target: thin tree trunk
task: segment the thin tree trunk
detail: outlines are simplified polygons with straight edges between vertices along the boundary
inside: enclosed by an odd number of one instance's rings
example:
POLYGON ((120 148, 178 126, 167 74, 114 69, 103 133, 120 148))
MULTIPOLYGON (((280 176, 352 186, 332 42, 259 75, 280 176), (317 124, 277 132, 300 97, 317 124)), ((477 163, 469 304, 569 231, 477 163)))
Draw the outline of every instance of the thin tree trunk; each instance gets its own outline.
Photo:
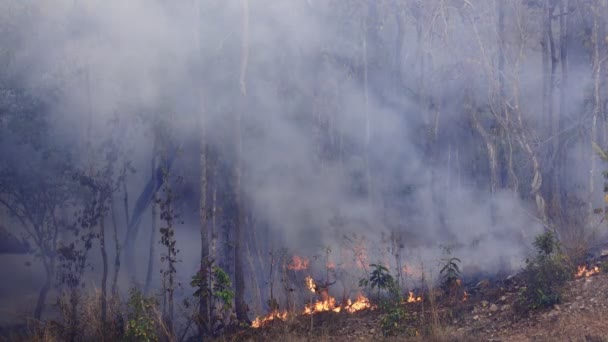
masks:
MULTIPOLYGON (((561 213, 558 188, 559 176, 558 158, 560 140, 559 135, 560 117, 560 113, 554 110, 554 103, 555 81, 558 62, 558 53, 555 44, 555 40, 553 32, 552 21, 553 14, 555 9, 555 5, 550 5, 547 14, 550 55, 550 73, 548 89, 548 113, 550 120, 551 129, 550 134, 551 140, 549 156, 553 162, 552 169, 552 179, 549 185, 549 191, 551 198, 551 212, 554 220, 560 220, 561 213)), ((565 15, 564 13, 560 13, 560 26, 565 15)))
MULTIPOLYGON (((209 282, 207 269, 209 268, 209 239, 208 216, 207 200, 208 184, 208 145, 206 128, 207 123, 205 119, 203 79, 201 73, 198 80, 199 88, 199 108, 200 142, 200 203, 199 211, 201 248, 200 263, 200 269, 201 281, 199 290, 201 294, 199 301, 199 335, 203 336, 211 329, 210 324, 209 297, 205 295, 209 286, 209 282)), ((202 43, 202 28, 203 16, 201 0, 195 2, 195 7, 197 34, 196 33, 199 58, 199 63, 202 69, 204 53, 202 43)))
POLYGON ((243 208, 241 188, 241 184, 242 132, 241 128, 242 114, 246 107, 246 96, 247 92, 246 83, 246 76, 248 64, 249 50, 249 4, 248 0, 242 0, 242 33, 241 66, 240 76, 241 98, 240 100, 241 106, 236 114, 235 141, 236 149, 234 173, 235 219, 235 239, 234 244, 235 260, 234 264, 235 270, 235 308, 237 320, 245 323, 249 320, 247 316, 247 307, 244 298, 245 285, 244 272, 242 244, 243 238, 243 208))
POLYGON ((113 196, 110 196, 110 207, 113 230, 115 249, 114 272, 112 282, 112 287, 111 292, 114 300, 118 299, 118 276, 120 269, 120 244, 118 236, 118 227, 113 196))
MULTIPOLYGON (((103 268, 102 274, 101 291, 101 320, 103 331, 103 340, 105 341, 107 336, 106 332, 107 322, 107 289, 108 267, 108 254, 106 248, 105 225, 105 210, 102 210, 101 212, 99 224, 100 231, 99 235, 102 260, 103 268)), ((105 207, 105 198, 106 194, 100 195, 101 199, 100 205, 105 207)))
POLYGON ((590 161, 589 184, 588 214, 590 218, 593 214, 593 198, 595 191, 595 180, 596 158, 593 146, 596 142, 597 138, 597 120, 600 113, 601 100, 600 89, 601 85, 600 80, 601 71, 600 50, 600 42, 598 17, 599 13, 593 13, 593 30, 592 34, 593 48, 593 62, 594 84, 594 105, 592 117, 592 122, 590 142, 590 161))
POLYGON ((563 206, 560 188, 560 181, 564 176, 564 171, 565 167, 564 162, 565 157, 562 150, 562 144, 559 133, 561 130, 562 122, 562 118, 567 118, 569 114, 567 108, 567 101, 569 93, 568 83, 568 31, 570 16, 567 12, 569 7, 569 0, 561 0, 559 6, 560 18, 559 22, 560 26, 560 54, 561 76, 559 107, 559 113, 553 126, 554 134, 554 152, 556 155, 554 166, 553 178, 552 183, 553 205, 558 211, 563 206))
MULTIPOLYGON (((151 174, 154 182, 151 207, 151 228, 149 244, 149 249, 147 271, 144 289, 144 293, 148 295, 150 290, 152 281, 152 275, 154 271, 154 262, 156 257, 155 253, 157 222, 157 200, 156 191, 158 184, 156 172, 158 168, 157 162, 158 144, 156 133, 155 133, 153 145, 153 154, 151 162, 151 174)), ((166 173, 166 170, 162 171, 166 173)))
POLYGON ((45 282, 39 292, 36 305, 34 312, 34 319, 40 321, 46 304, 46 299, 51 288, 53 279, 54 277, 54 273, 51 265, 45 265, 46 278, 45 282))
MULTIPOLYGON (((363 75, 364 107, 365 125, 364 140, 365 166, 366 188, 367 193, 371 206, 372 200, 372 182, 370 160, 371 127, 371 123, 369 111, 369 89, 368 80, 369 76, 368 61, 368 41, 369 35, 368 18, 366 17, 363 22, 364 27, 362 47, 363 57, 363 75)), ((373 6, 371 2, 369 6, 373 6)))
POLYGON ((470 111, 471 118, 473 126, 477 131, 483 140, 486 147, 488 158, 490 173, 490 191, 493 195, 496 191, 498 186, 498 163, 497 152, 496 147, 489 132, 485 129, 479 120, 477 110, 474 106, 471 106, 470 111))

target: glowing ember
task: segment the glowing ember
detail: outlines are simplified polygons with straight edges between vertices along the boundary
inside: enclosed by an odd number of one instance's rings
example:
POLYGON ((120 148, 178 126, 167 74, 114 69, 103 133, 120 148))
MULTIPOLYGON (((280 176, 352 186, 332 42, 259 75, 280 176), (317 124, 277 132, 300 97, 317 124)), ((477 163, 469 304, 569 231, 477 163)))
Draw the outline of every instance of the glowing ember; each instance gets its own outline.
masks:
POLYGON ((465 302, 466 302, 468 298, 468 294, 465 290, 464 293, 462 301, 465 302))
POLYGON ((257 317, 252 323, 252 327, 255 328, 259 328, 271 321, 276 320, 274 319, 284 321, 286 320, 288 315, 287 311, 280 312, 276 310, 263 317, 257 317))
POLYGON ((290 270, 299 271, 308 269, 309 265, 309 261, 307 258, 296 256, 294 255, 290 264, 286 267, 290 270))
POLYGON ((586 265, 581 265, 583 266, 578 266, 577 272, 575 275, 576 278, 589 277, 597 274, 600 273, 600 267, 596 266, 590 269, 588 269, 586 265))
POLYGON ((407 298, 406 302, 409 303, 421 302, 422 301, 422 297, 418 296, 418 297, 415 296, 413 292, 409 292, 408 298, 407 298))

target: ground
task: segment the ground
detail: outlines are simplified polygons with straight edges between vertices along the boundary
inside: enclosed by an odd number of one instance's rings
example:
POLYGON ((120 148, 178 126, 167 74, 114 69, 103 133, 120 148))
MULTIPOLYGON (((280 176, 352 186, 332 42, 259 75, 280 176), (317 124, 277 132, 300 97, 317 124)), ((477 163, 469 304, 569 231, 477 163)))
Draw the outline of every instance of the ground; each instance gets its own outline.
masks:
POLYGON ((594 342, 608 341, 608 274, 601 273, 590 277, 577 279, 567 283, 560 303, 550 308, 531 312, 524 315, 515 313, 513 305, 521 286, 516 281, 495 283, 491 285, 478 284, 465 301, 460 300, 432 305, 428 302, 404 304, 403 308, 407 311, 409 317, 407 326, 395 336, 384 337, 381 328, 382 311, 377 310, 351 314, 320 313, 313 317, 311 330, 310 316, 302 316, 291 319, 286 322, 277 321, 258 329, 245 330, 229 337, 228 340, 239 341, 386 341, 580 341, 594 342))

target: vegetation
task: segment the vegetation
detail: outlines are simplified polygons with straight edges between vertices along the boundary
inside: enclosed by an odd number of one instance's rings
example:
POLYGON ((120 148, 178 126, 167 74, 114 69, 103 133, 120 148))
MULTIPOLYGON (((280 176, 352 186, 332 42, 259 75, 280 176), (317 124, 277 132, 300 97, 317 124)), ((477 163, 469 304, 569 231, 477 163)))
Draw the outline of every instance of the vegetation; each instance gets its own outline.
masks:
MULTIPOLYGON (((561 299, 560 289, 576 264, 585 262, 602 247, 602 228, 608 218, 608 171, 602 180, 600 160, 608 161, 608 15, 608 0, 462 0, 289 0, 267 7, 265 2, 134 0, 44 1, 4 0, 0 2, 0 233, 24 242, 23 255, 0 256, 10 275, 0 299, 28 312, 4 315, 15 324, 25 315, 64 340, 200 340, 249 329, 255 316, 272 312, 279 321, 319 301, 325 312, 341 309, 365 290, 382 311, 382 332, 386 335, 411 335, 404 322, 415 318, 402 307, 404 289, 414 283, 429 294, 420 306, 426 315, 433 299, 447 294, 454 306, 465 298, 463 281, 471 274, 493 277, 498 271, 490 268, 526 245, 527 234, 548 231, 535 239, 536 254, 527 260, 522 275, 526 283, 517 307, 523 312, 550 306, 561 299), (411 266, 437 260, 436 247, 454 241, 454 248, 426 273, 411 266), (291 253, 308 254, 309 260, 289 268, 291 253), (323 279, 311 289, 303 286, 304 279, 323 279), (425 275, 438 275, 430 286, 425 275), (428 287, 440 286, 436 295, 428 287)), ((310 331, 322 322, 310 315, 310 331)))
POLYGON ((125 332, 125 336, 128 341, 133 341, 152 342, 159 341, 157 321, 159 309, 157 300, 154 297, 146 296, 137 288, 132 288, 130 291, 127 310, 127 320, 125 332))
POLYGON ((567 259, 561 250, 559 242, 553 232, 548 231, 537 236, 534 241, 534 246, 536 249, 536 255, 532 258, 526 260, 526 266, 522 274, 524 280, 526 285, 520 292, 520 297, 517 302, 517 310, 520 312, 549 307, 559 303, 561 299, 561 288, 567 280, 571 279, 574 272, 567 259))

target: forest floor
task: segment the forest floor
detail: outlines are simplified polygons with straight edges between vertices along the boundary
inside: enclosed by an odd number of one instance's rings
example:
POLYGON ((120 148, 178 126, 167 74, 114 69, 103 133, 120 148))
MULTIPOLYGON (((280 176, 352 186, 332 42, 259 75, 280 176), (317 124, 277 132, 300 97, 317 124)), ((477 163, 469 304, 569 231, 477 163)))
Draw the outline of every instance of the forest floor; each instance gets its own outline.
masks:
POLYGON ((403 304, 403 308, 408 312, 408 319, 402 330, 392 337, 385 337, 381 329, 382 311, 372 310, 351 314, 322 313, 314 315, 312 331, 310 316, 301 316, 285 321, 274 321, 260 328, 243 331, 226 339, 234 341, 424 341, 578 341, 594 342, 608 341, 608 274, 601 273, 590 277, 573 280, 566 284, 560 304, 547 309, 534 311, 524 315, 516 313, 513 308, 521 286, 514 282, 495 284, 482 288, 472 289, 473 293, 466 300, 448 303, 437 303, 431 307, 428 302, 403 304))

